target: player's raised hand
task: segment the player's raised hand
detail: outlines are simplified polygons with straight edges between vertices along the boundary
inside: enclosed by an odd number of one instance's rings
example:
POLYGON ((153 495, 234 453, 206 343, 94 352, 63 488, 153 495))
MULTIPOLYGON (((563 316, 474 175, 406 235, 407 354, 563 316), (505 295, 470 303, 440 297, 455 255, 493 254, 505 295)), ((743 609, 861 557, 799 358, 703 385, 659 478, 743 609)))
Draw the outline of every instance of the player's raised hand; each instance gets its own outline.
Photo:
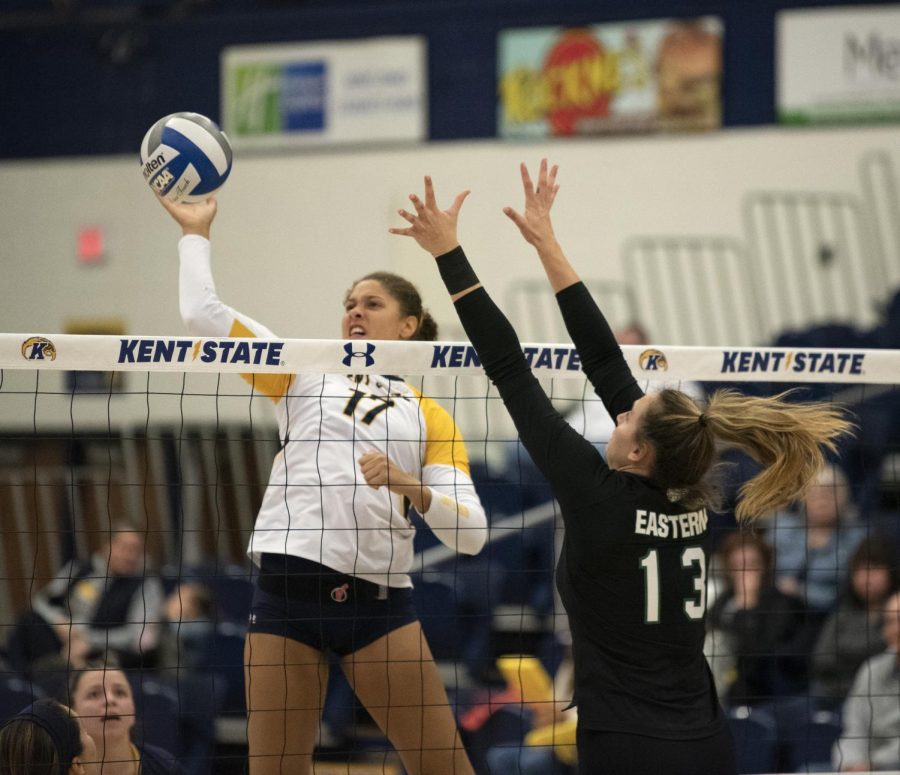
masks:
POLYGON ((157 196, 163 207, 181 227, 184 235, 193 234, 209 239, 211 226, 217 212, 217 201, 214 195, 204 201, 192 204, 182 203, 174 203, 163 197, 157 196))
POLYGON ((559 186, 556 182, 558 164, 549 168, 546 157, 540 163, 537 186, 535 186, 524 162, 519 165, 525 197, 525 210, 521 213, 510 207, 503 208, 504 213, 516 224, 525 240, 540 250, 548 247, 556 241, 550 214, 559 186))
POLYGON ((405 228, 390 228, 389 232, 396 235, 412 237, 423 249, 436 256, 449 252, 458 246, 457 229, 458 216, 463 203, 471 191, 466 190, 458 194, 449 208, 445 210, 438 207, 431 178, 425 175, 425 198, 424 202, 415 194, 410 194, 409 198, 415 209, 416 213, 411 213, 404 209, 399 209, 398 214, 411 225, 405 228))

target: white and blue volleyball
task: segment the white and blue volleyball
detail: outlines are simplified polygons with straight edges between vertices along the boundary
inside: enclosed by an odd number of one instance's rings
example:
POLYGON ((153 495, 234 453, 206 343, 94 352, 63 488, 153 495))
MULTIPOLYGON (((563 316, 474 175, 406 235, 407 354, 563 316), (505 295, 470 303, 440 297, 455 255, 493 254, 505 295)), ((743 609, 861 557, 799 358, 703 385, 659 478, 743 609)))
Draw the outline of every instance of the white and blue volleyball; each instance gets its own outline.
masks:
POLYGON ((192 203, 205 200, 225 184, 232 167, 232 150, 228 138, 213 121, 203 115, 191 112, 179 112, 163 117, 150 128, 143 139, 140 152, 144 178, 153 191, 171 201, 192 203))

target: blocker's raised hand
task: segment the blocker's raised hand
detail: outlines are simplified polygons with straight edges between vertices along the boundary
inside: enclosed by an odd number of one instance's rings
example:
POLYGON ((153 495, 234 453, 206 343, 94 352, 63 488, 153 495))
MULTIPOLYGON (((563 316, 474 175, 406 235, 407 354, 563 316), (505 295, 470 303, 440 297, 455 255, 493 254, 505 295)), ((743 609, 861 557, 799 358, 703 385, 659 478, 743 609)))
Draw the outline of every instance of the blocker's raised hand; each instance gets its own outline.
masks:
POLYGON ((556 179, 559 165, 553 165, 549 170, 546 157, 540 163, 537 187, 533 183, 525 163, 521 163, 520 169, 525 197, 525 208, 522 214, 510 207, 504 208, 504 213, 516 224, 525 240, 540 250, 556 241, 550 216, 552 206, 559 188, 556 179))
POLYGON ((449 208, 445 210, 440 209, 437 204, 432 181, 430 176, 424 176, 425 198, 424 202, 415 194, 410 194, 409 198, 415 209, 415 215, 402 208, 397 213, 412 225, 406 228, 390 228, 389 232, 396 235, 412 237, 425 250, 435 256, 445 254, 458 246, 457 229, 458 216, 463 203, 471 191, 466 190, 458 194, 449 208))

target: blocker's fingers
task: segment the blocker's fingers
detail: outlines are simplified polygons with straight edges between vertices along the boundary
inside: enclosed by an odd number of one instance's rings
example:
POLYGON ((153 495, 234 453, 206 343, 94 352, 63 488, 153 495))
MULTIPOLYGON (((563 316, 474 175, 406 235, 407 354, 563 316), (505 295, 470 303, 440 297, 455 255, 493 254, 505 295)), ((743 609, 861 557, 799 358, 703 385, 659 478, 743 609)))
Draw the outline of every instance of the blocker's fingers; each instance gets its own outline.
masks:
POLYGON ((410 223, 415 223, 416 217, 404 209, 398 209, 398 213, 402 218, 410 223))
POLYGON ((424 179, 425 189, 425 203, 428 208, 436 208, 436 200, 432 178, 426 175, 424 179))
POLYGON ((522 179, 526 197, 528 197, 534 194, 534 186, 526 165, 523 161, 520 165, 522 179))
POLYGON ((465 200, 471 192, 470 190, 466 190, 457 195, 449 211, 453 215, 457 215, 465 200))
POLYGON ((548 186, 554 189, 554 195, 558 187, 555 182, 558 173, 559 165, 553 165, 549 173, 548 182, 547 180, 548 186))
POLYGON ((425 210, 425 206, 416 194, 410 194, 409 198, 415 208, 418 215, 421 216, 423 215, 425 210))
POLYGON ((523 229, 526 228, 526 222, 523 216, 512 208, 511 207, 507 207, 502 210, 506 216, 510 218, 519 229, 523 229))
POLYGON ((414 237, 413 228, 409 227, 410 228, 389 228, 388 231, 391 234, 402 236, 414 237))
POLYGON ((546 188, 547 184, 547 173, 548 169, 547 164, 547 158, 542 158, 539 166, 538 185, 538 191, 542 188, 546 188))

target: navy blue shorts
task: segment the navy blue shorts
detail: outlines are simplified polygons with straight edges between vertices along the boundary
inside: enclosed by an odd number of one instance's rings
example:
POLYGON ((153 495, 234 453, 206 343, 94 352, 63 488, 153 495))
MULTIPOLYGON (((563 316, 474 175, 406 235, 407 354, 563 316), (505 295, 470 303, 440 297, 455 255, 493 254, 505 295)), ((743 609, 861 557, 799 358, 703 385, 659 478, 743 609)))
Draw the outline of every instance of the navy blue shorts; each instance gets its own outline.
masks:
POLYGON ((287 555, 263 554, 250 611, 248 632, 271 634, 297 641, 320 651, 341 657, 354 653, 389 633, 418 619, 413 603, 411 588, 386 587, 335 571, 312 561, 287 555))

